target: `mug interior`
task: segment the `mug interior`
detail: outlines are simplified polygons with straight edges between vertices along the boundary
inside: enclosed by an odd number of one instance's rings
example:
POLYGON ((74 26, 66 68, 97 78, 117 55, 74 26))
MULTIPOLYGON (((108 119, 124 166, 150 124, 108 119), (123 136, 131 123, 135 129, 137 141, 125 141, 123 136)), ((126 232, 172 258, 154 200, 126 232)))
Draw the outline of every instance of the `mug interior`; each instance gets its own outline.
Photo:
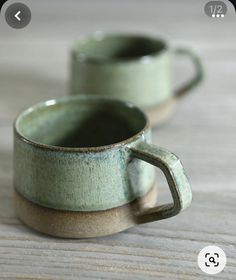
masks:
POLYGON ((16 130, 23 138, 39 144, 62 147, 67 147, 80 148, 106 146, 121 142, 132 137, 144 129, 147 123, 146 116, 139 109, 132 105, 124 102, 119 101, 88 97, 84 98, 80 97, 71 97, 63 100, 51 100, 34 106, 22 113, 18 118, 15 125, 16 130))
POLYGON ((158 54, 166 47, 164 42, 160 40, 143 36, 127 35, 106 35, 108 36, 100 37, 94 36, 76 44, 74 51, 82 58, 88 60, 95 61, 100 62, 98 61, 129 60, 141 58, 144 56, 150 56, 158 54))

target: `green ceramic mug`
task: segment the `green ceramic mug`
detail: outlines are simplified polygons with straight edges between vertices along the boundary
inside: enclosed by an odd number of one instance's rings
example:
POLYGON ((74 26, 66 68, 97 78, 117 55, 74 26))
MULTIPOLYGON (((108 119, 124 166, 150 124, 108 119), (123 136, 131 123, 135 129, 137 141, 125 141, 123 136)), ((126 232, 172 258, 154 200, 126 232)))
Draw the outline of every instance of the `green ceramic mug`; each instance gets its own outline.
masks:
POLYGON ((191 51, 184 48, 169 48, 166 42, 157 38, 138 35, 126 34, 105 34, 100 32, 88 37, 82 38, 75 43, 72 48, 71 57, 70 94, 90 94, 107 96, 131 102, 143 108, 150 117, 152 123, 158 122, 159 114, 164 113, 176 99, 182 96, 199 83, 202 78, 202 68, 199 58, 191 51), (196 73, 194 77, 180 88, 173 91, 171 79, 171 64, 175 55, 186 55, 190 57, 195 68, 196 73))
POLYGON ((39 103, 20 114, 15 123, 14 132, 14 178, 16 211, 21 219, 30 226, 42 232, 57 236, 68 237, 89 237, 109 234, 123 230, 136 224, 168 218, 177 214, 191 203, 191 192, 189 184, 181 163, 175 155, 165 149, 154 146, 150 143, 151 132, 147 118, 141 110, 131 104, 120 101, 85 95, 86 96, 71 96, 39 103), (142 207, 142 200, 155 202, 154 192, 155 166, 159 167, 165 174, 173 199, 173 203, 162 206, 148 208, 142 207))

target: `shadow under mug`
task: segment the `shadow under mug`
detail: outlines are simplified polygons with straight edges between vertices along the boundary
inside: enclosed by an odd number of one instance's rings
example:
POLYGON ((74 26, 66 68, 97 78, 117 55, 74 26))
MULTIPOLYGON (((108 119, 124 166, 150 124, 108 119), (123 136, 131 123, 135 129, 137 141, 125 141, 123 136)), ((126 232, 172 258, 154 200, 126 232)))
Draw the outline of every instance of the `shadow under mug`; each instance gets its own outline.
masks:
POLYGON ((46 101, 35 105, 20 114, 15 122, 14 131, 14 171, 15 205, 17 214, 24 223, 41 232, 60 237, 91 237, 112 234, 126 229, 134 225, 168 218, 177 214, 190 205, 192 196, 189 183, 180 160, 172 153, 162 148, 150 144, 151 131, 148 121, 144 113, 132 104, 126 102, 86 95, 82 96, 70 96, 58 99, 46 101), (156 206, 155 170, 154 166, 160 168, 165 175, 173 198, 173 202, 162 206, 156 206))
POLYGON ((131 34, 107 34, 101 33, 96 33, 92 36, 83 38, 74 43, 71 54, 70 94, 90 94, 106 96, 130 102, 144 109, 150 118, 151 124, 156 124, 162 121, 172 110, 177 100, 188 92, 202 80, 202 67, 199 58, 191 50, 184 48, 169 48, 166 42, 158 38, 131 34), (186 55, 190 57, 195 69, 195 74, 193 78, 177 90, 173 90, 171 79, 171 63, 175 55, 186 55))

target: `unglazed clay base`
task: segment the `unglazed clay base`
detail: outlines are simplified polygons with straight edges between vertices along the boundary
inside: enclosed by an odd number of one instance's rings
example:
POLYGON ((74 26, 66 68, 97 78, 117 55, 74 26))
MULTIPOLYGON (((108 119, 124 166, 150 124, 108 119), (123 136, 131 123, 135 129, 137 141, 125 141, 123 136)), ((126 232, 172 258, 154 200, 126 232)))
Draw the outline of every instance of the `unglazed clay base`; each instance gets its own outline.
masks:
POLYGON ((152 207, 156 204, 157 190, 156 186, 153 186, 149 192, 145 196, 125 205, 107 210, 101 211, 82 212, 80 211, 68 211, 56 210, 44 207, 34 203, 25 198, 16 191, 14 193, 15 208, 18 217, 28 226, 38 231, 54 236, 68 238, 79 238, 103 236, 113 234, 129 228, 137 224, 137 220, 136 218, 137 214, 147 209, 152 207))
POLYGON ((177 102, 177 100, 176 98, 172 98, 159 105, 146 108, 144 108, 145 112, 147 115, 150 121, 151 126, 154 127, 161 124, 167 120, 171 115, 176 106, 177 102))

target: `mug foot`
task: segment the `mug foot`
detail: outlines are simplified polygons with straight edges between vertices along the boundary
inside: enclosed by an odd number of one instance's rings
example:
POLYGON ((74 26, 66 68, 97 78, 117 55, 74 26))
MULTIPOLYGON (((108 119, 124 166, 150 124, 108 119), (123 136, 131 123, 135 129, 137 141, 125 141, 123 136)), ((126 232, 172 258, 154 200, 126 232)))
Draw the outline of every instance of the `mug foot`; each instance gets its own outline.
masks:
POLYGON ((144 108, 144 110, 148 117, 150 121, 151 126, 154 127, 163 123, 170 117, 175 108, 177 103, 177 99, 173 97, 172 98, 164 102, 159 105, 154 106, 146 108, 144 108))
POLYGON ((80 238, 95 237, 109 235, 120 232, 138 224, 136 217, 139 212, 152 207, 156 204, 157 190, 156 186, 154 185, 147 194, 140 198, 139 198, 132 202, 115 208, 101 211, 91 211, 87 212, 77 211, 69 211, 57 210, 41 206, 30 201, 14 190, 14 199, 16 214, 23 223, 32 228, 40 232, 57 237, 70 238, 80 238))

